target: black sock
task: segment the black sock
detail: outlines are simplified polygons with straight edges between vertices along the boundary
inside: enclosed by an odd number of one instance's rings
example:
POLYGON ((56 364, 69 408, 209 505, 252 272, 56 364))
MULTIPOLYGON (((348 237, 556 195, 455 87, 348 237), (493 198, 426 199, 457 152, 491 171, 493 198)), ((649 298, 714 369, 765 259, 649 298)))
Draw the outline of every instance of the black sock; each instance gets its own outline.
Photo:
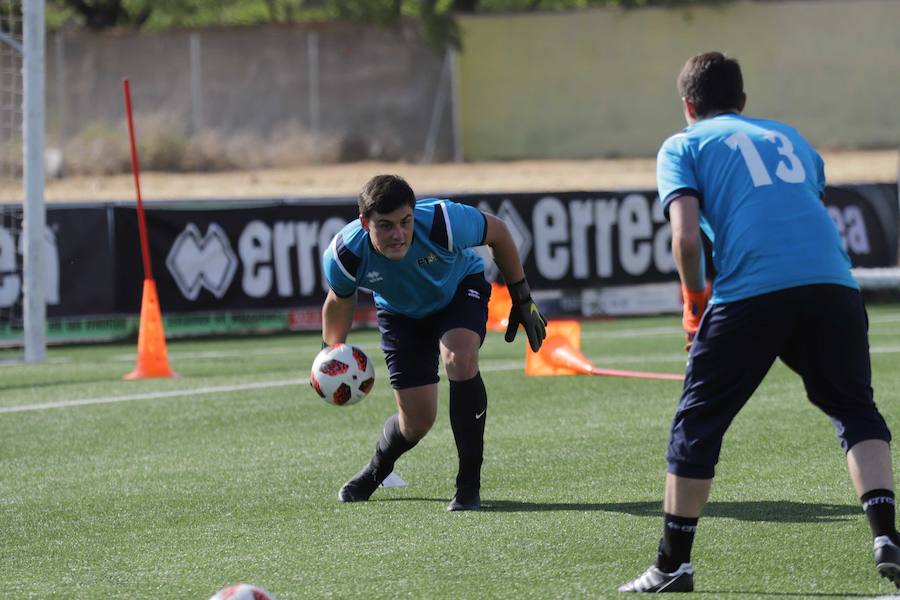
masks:
POLYGON ((865 493, 860 499, 874 537, 883 536, 889 536, 895 544, 900 544, 895 527, 895 496, 892 491, 885 489, 876 489, 865 493))
POLYGON ((485 387, 479 372, 471 379, 464 381, 450 381, 450 419, 459 457, 459 469, 456 482, 457 488, 480 488, 480 472, 483 456, 483 441, 486 418, 487 398, 485 387))
POLYGON ((692 546, 699 518, 686 518, 664 513, 664 532, 659 544, 656 565, 661 571, 670 573, 678 569, 682 563, 689 563, 692 546))
POLYGON ((419 441, 410 442, 401 434, 399 423, 399 414, 394 414, 386 420, 381 437, 377 443, 375 453, 370 463, 375 469, 377 481, 382 482, 392 471, 396 460, 403 454, 415 446, 419 441))

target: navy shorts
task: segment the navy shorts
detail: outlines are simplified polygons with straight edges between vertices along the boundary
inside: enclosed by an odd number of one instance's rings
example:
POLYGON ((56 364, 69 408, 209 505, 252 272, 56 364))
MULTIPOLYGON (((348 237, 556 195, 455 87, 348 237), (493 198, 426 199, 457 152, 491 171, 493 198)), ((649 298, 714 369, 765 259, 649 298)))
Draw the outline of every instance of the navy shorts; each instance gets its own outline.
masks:
POLYGON ((704 315, 690 352, 683 391, 672 425, 667 456, 669 472, 679 476, 701 479, 712 479, 719 456, 723 436, 733 419, 753 393, 778 357, 802 377, 809 400, 831 418, 845 453, 858 442, 870 439, 891 440, 891 435, 873 400, 868 339, 868 320, 861 295, 857 290, 837 285, 808 285, 779 291, 731 303, 711 306, 704 315))
POLYGON ((381 333, 381 347, 385 354, 392 389, 402 389, 437 383, 439 379, 438 372, 440 339, 447 331, 458 328, 468 329, 478 334, 483 343, 486 332, 486 325, 491 288, 482 272, 465 277, 458 285, 455 295, 447 306, 432 315, 418 319, 392 313, 379 309, 377 313, 378 326, 381 333))

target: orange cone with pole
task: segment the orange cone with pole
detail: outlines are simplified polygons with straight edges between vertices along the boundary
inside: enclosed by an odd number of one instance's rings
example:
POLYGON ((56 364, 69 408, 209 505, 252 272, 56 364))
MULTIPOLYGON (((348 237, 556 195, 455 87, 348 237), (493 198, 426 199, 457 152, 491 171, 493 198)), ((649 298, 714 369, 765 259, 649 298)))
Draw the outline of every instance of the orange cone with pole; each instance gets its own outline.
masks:
POLYGON ((177 375, 169 368, 161 310, 152 269, 147 229, 143 207, 140 183, 140 173, 134 132, 130 85, 126 78, 123 82, 123 87, 130 143, 132 167, 136 192, 136 205, 144 275, 138 341, 137 364, 133 371, 123 377, 127 380, 148 378, 173 377, 177 375))
POLYGON ((135 369, 123 377, 128 380, 149 378, 172 377, 176 376, 169 366, 163 322, 154 279, 145 279, 143 289, 138 340, 137 361, 135 369))

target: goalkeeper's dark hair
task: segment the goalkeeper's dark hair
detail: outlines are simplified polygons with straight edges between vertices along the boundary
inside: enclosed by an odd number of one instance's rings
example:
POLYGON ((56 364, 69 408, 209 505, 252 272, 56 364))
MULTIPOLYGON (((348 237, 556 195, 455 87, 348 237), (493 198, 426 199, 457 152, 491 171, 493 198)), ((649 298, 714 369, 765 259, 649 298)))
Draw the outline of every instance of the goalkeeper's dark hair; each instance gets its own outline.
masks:
POLYGON ((416 201, 415 194, 407 182, 401 176, 384 174, 373 177, 364 186, 358 197, 358 203, 359 213, 368 220, 374 212, 382 214, 390 213, 404 206, 415 207, 416 201))
POLYGON ((678 92, 682 98, 690 101, 694 106, 698 117, 703 118, 717 112, 740 111, 743 105, 744 94, 743 81, 740 65, 736 59, 727 57, 719 52, 710 52, 692 56, 685 64, 677 79, 678 92))

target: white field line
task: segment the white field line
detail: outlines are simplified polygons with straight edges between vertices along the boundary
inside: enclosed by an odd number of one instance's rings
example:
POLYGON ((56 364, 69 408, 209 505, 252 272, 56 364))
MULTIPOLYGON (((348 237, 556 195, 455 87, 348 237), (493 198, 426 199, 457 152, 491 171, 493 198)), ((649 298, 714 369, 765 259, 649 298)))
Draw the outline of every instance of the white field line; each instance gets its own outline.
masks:
MULTIPOLYGON (((682 329, 677 326, 667 326, 620 329, 616 329, 607 331, 601 330, 595 330, 586 332, 582 332, 582 338, 590 339, 597 338, 620 338, 641 337, 664 336, 675 335, 679 336, 683 334, 682 329)), ((891 323, 900 322, 900 315, 885 315, 877 317, 870 317, 870 323, 891 323)), ((897 331, 889 329, 882 332, 875 329, 870 328, 869 335, 897 335, 897 331)))
POLYGON ((890 314, 886 315, 869 316, 870 323, 891 323, 900 322, 900 314, 890 314))
MULTIPOLYGON (((184 352, 170 352, 168 355, 170 359, 217 359, 248 356, 268 356, 309 352, 318 352, 319 346, 314 346, 304 345, 300 346, 278 346, 251 350, 239 349, 231 350, 184 352)), ((109 360, 124 362, 134 361, 136 357, 135 353, 112 355, 109 360)), ((353 344, 364 350, 380 350, 380 345, 376 342, 371 343, 361 343, 353 344)))
MULTIPOLYGON (((265 381, 242 384, 204 387, 116 396, 112 396, 31 404, 14 406, 0 407, 0 413, 32 412, 42 410, 135 401, 140 400, 163 399, 185 396, 194 396, 291 386, 308 384, 308 378, 265 381)), ((487 366, 480 370, 487 372, 522 369, 524 365, 520 362, 508 362, 487 366)))
POLYGON ((875 346, 870 348, 870 354, 892 353, 896 353, 900 352, 900 346, 875 346))
MULTIPOLYGON (((169 352, 168 356, 172 361, 193 359, 202 360, 211 360, 250 356, 270 356, 318 351, 318 347, 306 346, 287 347, 283 346, 248 350, 241 349, 227 350, 169 352)), ((582 339, 592 339, 602 337, 622 338, 626 337, 668 335, 681 335, 681 328, 662 328, 650 329, 623 330, 608 332, 586 332, 582 334, 582 339)), ((133 353, 111 355, 109 360, 120 362, 133 362, 137 356, 133 353)), ((355 344, 363 350, 370 351, 380 350, 380 345, 376 342, 370 343, 355 344)), ((652 360, 645 357, 633 357, 640 360, 647 361, 652 360)), ((629 357, 624 357, 624 362, 630 362, 629 357)), ((671 355, 661 360, 672 359, 671 355)))
POLYGON ((680 327, 670 326, 661 326, 663 327, 646 328, 648 327, 641 328, 619 329, 610 331, 594 330, 595 331, 582 332, 582 338, 622 338, 639 337, 660 336, 683 335, 683 331, 680 327))
MULTIPOLYGON (((241 384, 194 388, 118 396, 114 396, 0 407, 0 414, 6 413, 27 412, 50 409, 154 399, 163 399, 183 396, 202 395, 308 384, 308 378, 277 380, 241 384)), ((687 355, 679 353, 630 355, 608 356, 594 359, 595 364, 602 367, 617 365, 674 362, 684 364, 687 355)), ((255 354, 255 352, 222 351, 216 352, 183 353, 181 358, 196 357, 222 358, 229 356, 255 354)), ((485 372, 500 371, 509 371, 524 368, 521 360, 484 365, 480 369, 485 372)), ((260 355, 270 354, 296 352, 305 348, 284 347, 263 349, 257 351, 260 355)), ((871 354, 900 353, 900 346, 874 346, 869 349, 871 354)), ((367 349, 377 348, 377 344, 366 344, 367 349)), ((616 333, 625 334, 624 330, 616 333)))
MULTIPOLYGON (((246 351, 242 349, 189 352, 169 352, 170 360, 211 360, 250 356, 272 356, 317 351, 314 346, 298 346, 296 347, 272 347, 246 351)), ((681 335, 681 330, 677 328, 657 328, 653 329, 636 329, 605 332, 592 331, 582 333, 582 339, 639 337, 681 335)), ((644 362, 660 362, 672 360, 680 361, 683 355, 677 354, 658 354, 656 355, 622 356, 612 357, 608 360, 624 364, 644 362)), ((108 360, 119 362, 133 362, 136 357, 134 353, 111 355, 108 360)), ((871 347, 871 353, 892 353, 900 351, 897 346, 871 347)), ((66 364, 74 362, 68 357, 49 358, 45 364, 66 364)), ((21 367, 23 363, 19 360, 9 362, 0 362, 0 369, 11 367, 21 367)), ((364 350, 370 351, 379 350, 379 343, 356 344, 364 350)), ((869 331, 870 335, 896 335, 896 332, 887 332, 869 331)))
POLYGON ((246 384, 192 388, 162 392, 150 392, 138 394, 91 398, 3 407, 0 407, 0 413, 26 412, 50 409, 134 401, 139 400, 171 398, 188 395, 204 395, 216 393, 225 393, 248 390, 308 384, 308 379, 291 379, 287 380, 266 381, 246 384))
MULTIPOLYGON (((12 360, 0 362, 0 368, 17 367, 21 367, 25 364, 22 359, 12 359, 12 360)), ((47 359, 42 365, 55 364, 66 364, 72 362, 70 358, 66 357, 56 357, 47 359)))
MULTIPOLYGON (((170 359, 207 359, 211 360, 244 356, 269 356, 317 351, 318 347, 306 345, 262 348, 248 351, 242 349, 213 351, 181 352, 169 352, 170 359)), ((618 329, 610 331, 596 330, 582 333, 582 339, 647 337, 660 336, 682 336, 682 328, 675 326, 662 326, 651 328, 638 328, 618 329)), ((616 362, 626 363, 674 360, 674 355, 657 355, 653 356, 633 357, 626 356, 615 358, 616 362)), ((900 322, 900 315, 885 315, 870 318, 870 323, 889 323, 900 322)), ((120 362, 131 362, 135 360, 135 353, 112 355, 108 360, 120 362)), ((45 364, 64 364, 73 362, 68 357, 50 358, 45 364)), ((378 350, 381 346, 376 342, 355 344, 364 350, 378 350)), ((0 362, 0 368, 22 366, 21 360, 20 361, 0 362)), ((897 352, 892 346, 885 349, 872 348, 872 353, 897 352)), ((869 335, 897 335, 894 331, 879 332, 870 330, 869 335)))

